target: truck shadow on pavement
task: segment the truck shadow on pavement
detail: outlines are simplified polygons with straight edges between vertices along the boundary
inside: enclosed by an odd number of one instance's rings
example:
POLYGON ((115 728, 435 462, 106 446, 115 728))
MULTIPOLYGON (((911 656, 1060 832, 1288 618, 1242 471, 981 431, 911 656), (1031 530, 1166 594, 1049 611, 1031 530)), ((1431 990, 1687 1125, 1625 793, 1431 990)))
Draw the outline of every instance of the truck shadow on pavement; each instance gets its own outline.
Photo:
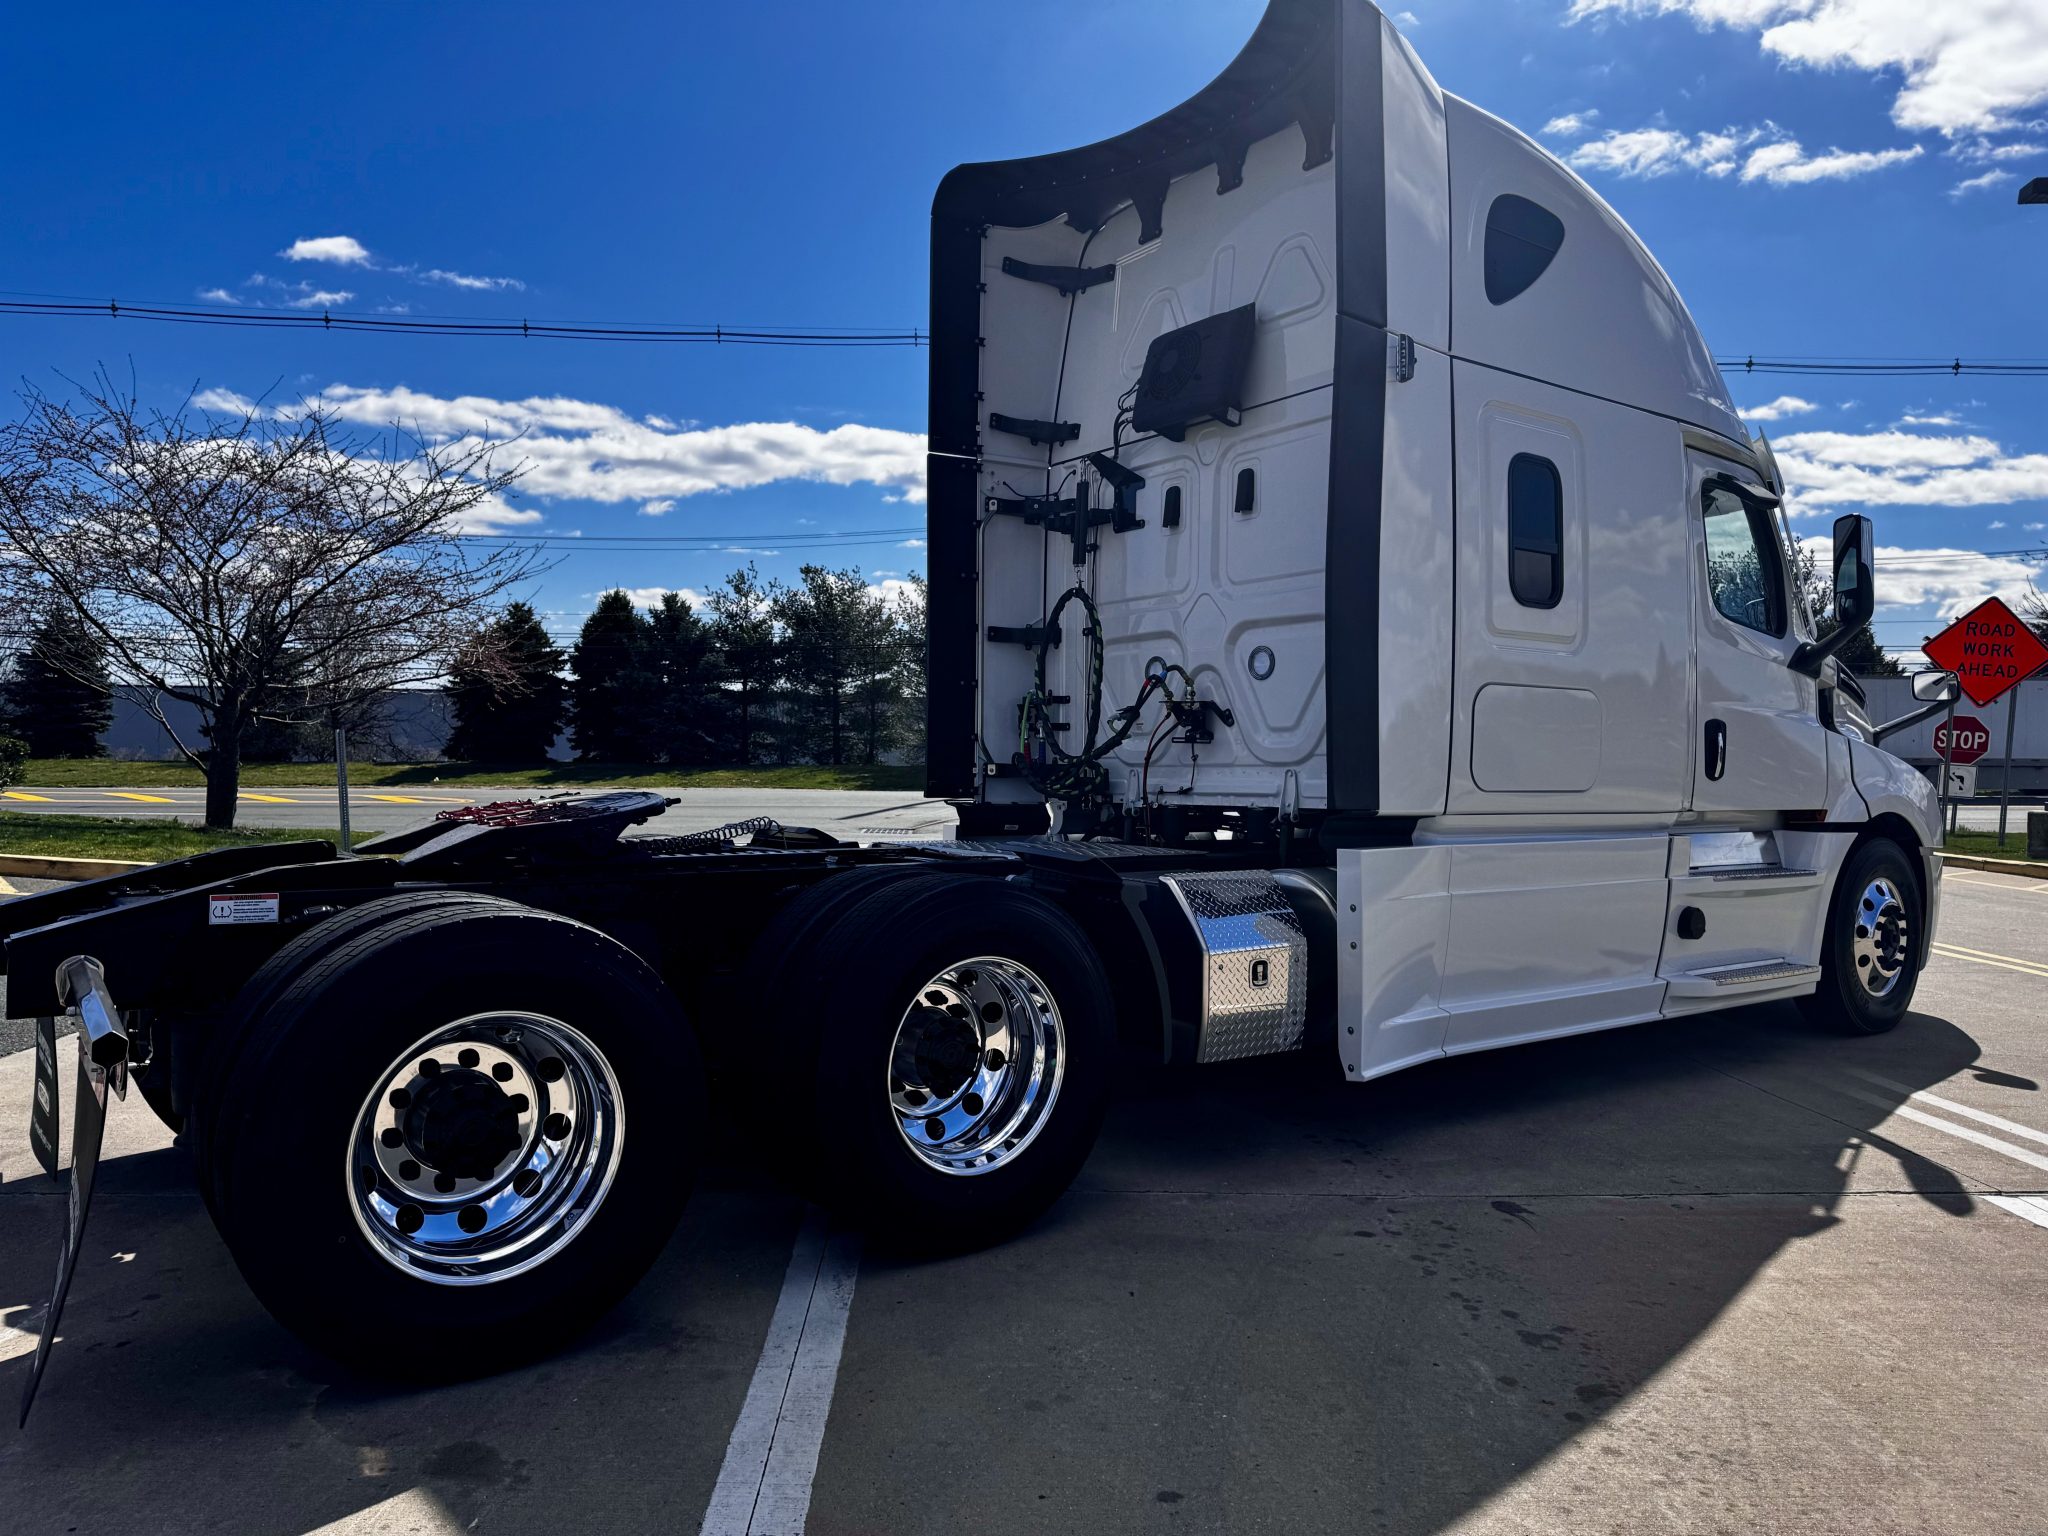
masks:
MULTIPOLYGON (((810 1532, 1440 1531, 1597 1430, 1603 1457, 1652 1454, 1652 1447, 1608 1427, 1647 1385, 1671 1370, 1789 1248, 1839 1227, 1854 1195, 1901 1188, 1955 1217, 1975 1204, 1956 1174, 1871 1132, 1903 1093, 1832 1091, 1846 1061, 1919 1089, 1964 1072, 1979 1053, 1963 1030, 1922 1013, 1878 1041, 1820 1037, 1784 1007, 1754 1009, 1437 1064, 1361 1088, 1332 1078, 1328 1053, 1143 1077, 1121 1101, 1076 1189, 1031 1233, 994 1251, 923 1264, 872 1254, 863 1267, 811 1506, 810 1532), (974 1491, 935 1500, 928 1455, 972 1446, 974 1491)), ((357 1377, 301 1350, 253 1301, 211 1229, 178 1149, 110 1160, 56 1360, 28 1430, 0 1427, 0 1475, 12 1529, 306 1531, 368 1511, 399 1528, 559 1532, 598 1512, 607 1531, 695 1528, 767 1329, 798 1208, 738 1165, 715 1172, 657 1270, 582 1346, 537 1366, 458 1386, 416 1391, 357 1377)), ((46 1290, 59 1198, 15 1183, 0 1190, 0 1322, 18 1331, 0 1370, 0 1406, 12 1410, 28 1369, 22 1345, 46 1290)), ((1727 1468, 1668 1445, 1671 1507, 1715 1509, 1727 1468)), ((1768 1420, 1779 1407, 1762 1387, 1752 1407, 1768 1420)))

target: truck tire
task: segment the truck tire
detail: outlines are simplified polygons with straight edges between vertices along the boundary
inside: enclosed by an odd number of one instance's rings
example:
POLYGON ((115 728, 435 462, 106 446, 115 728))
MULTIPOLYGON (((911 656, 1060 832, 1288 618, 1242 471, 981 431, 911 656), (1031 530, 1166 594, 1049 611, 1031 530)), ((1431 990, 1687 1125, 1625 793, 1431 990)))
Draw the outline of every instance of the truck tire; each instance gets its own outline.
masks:
POLYGON ((313 1348, 372 1374, 439 1380, 500 1368, 554 1349, 616 1304, 658 1256, 680 1218, 696 1171, 705 1092, 695 1038, 675 996, 637 956, 593 928, 507 902, 390 914, 298 970, 221 1081, 222 1117, 210 1151, 218 1170, 216 1222, 244 1277, 273 1316, 313 1348))
MULTIPOLYGON (((220 1117, 218 1088, 254 1033, 261 1028, 278 997, 307 968, 356 936, 390 921, 424 912, 484 907, 521 912, 518 904, 477 892, 425 890, 385 896, 326 918, 295 936, 271 956, 244 985, 204 1050, 194 1077, 190 1113, 181 1120, 188 1123, 200 1190, 211 1214, 216 1212, 223 1166, 214 1153, 210 1132, 220 1117)), ((188 1129, 184 1123, 173 1124, 163 1110, 158 1111, 175 1132, 188 1129)))
POLYGON ((1031 1223, 1065 1191, 1091 1151, 1104 1116, 1118 1050, 1111 990, 1101 962, 1077 925, 1054 905, 1008 882, 982 876, 937 876, 883 885, 813 935, 791 964, 793 1009, 781 1021, 816 1038, 809 1184, 821 1199, 888 1245, 915 1251, 960 1251, 1000 1241, 1031 1223))
POLYGON ((1830 903, 1821 953, 1822 974, 1817 991, 1800 1003, 1811 1020, 1849 1034, 1874 1035, 1890 1031, 1906 1016, 1916 986, 1925 920, 1920 878, 1901 846, 1880 837, 1856 846, 1845 862, 1830 903))

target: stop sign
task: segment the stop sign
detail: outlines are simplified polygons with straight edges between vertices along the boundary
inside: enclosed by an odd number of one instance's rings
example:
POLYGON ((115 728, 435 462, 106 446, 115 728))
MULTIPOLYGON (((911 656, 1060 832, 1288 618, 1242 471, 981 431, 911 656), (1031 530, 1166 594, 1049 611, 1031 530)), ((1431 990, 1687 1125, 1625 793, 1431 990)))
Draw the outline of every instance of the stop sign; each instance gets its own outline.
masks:
POLYGON ((1948 723, 1938 726, 1934 734, 1934 746, 1937 755, 1957 766, 1976 764, 1990 749, 1991 740, 1988 728, 1976 717, 1958 714, 1954 719, 1952 728, 1948 723))

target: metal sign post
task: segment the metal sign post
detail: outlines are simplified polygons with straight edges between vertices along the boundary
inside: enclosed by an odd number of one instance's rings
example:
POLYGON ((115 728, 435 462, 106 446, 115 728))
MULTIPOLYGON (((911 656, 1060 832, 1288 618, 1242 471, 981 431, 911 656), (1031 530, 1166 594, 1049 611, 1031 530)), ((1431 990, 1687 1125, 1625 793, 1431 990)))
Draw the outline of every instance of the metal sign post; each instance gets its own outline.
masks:
POLYGON ((2006 847, 2016 735, 2017 705, 2021 689, 2015 687, 2008 695, 2008 712, 2000 810, 1996 845, 2001 851, 2006 847))
POLYGON ((1949 820, 1954 802, 1950 792, 1953 764, 1957 702, 1951 699, 1947 713, 1945 726, 1942 733, 1939 817, 1941 825, 1952 835, 1955 829, 1949 820))
POLYGON ((347 731, 338 728, 335 732, 335 746, 339 816, 339 853, 345 857, 352 856, 347 763, 347 731))

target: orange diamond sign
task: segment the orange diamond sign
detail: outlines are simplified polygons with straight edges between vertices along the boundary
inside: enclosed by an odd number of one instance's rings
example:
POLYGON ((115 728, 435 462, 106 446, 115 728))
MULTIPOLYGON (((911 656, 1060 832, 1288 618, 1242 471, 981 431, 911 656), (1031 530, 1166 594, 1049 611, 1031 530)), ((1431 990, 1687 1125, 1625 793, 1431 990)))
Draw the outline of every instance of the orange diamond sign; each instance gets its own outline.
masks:
POLYGON ((1938 668, 1956 673, 1963 693, 1979 706, 1987 706, 2048 663, 2048 648, 2002 600, 1993 597, 1924 644, 1923 651, 1938 668))

